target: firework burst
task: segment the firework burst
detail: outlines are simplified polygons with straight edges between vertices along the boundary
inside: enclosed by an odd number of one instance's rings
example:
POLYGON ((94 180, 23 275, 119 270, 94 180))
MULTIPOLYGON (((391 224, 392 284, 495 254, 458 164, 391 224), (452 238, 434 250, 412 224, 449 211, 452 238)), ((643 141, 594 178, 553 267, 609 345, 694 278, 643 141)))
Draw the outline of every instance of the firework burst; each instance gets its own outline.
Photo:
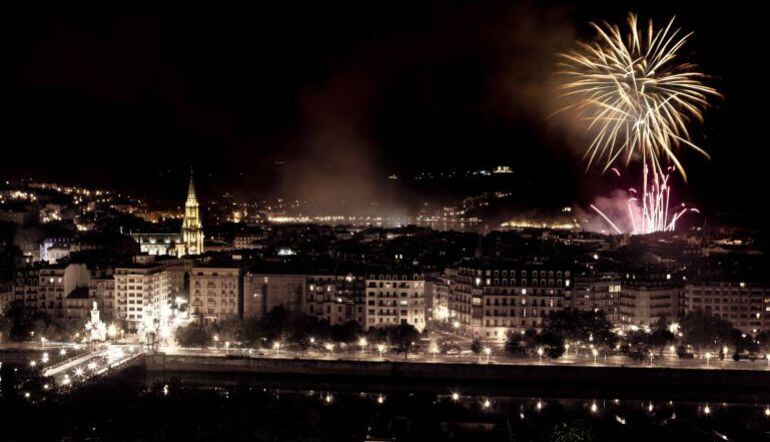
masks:
MULTIPOLYGON (((703 83, 704 74, 696 71, 694 65, 682 60, 679 53, 691 35, 674 26, 674 17, 665 27, 656 30, 651 20, 646 27, 640 26, 636 14, 628 14, 628 33, 623 33, 618 25, 591 23, 598 37, 591 43, 580 42, 575 51, 561 55, 559 74, 565 80, 560 87, 562 97, 569 103, 561 110, 573 109, 580 120, 586 122, 586 129, 595 135, 585 154, 587 169, 596 162, 603 162, 605 172, 618 162, 626 164, 637 158, 642 164, 641 220, 632 219, 635 233, 647 233, 663 230, 672 230, 682 210, 669 211, 671 185, 669 181, 669 163, 686 181, 686 173, 676 154, 679 148, 690 148, 708 157, 707 153, 691 141, 688 125, 694 120, 703 121, 703 110, 709 106, 709 98, 719 95, 717 91, 703 83)), ((603 217, 614 227, 613 222, 600 212, 603 217)))
POLYGON ((628 14, 628 32, 625 36, 617 25, 591 23, 599 35, 593 43, 578 43, 577 50, 561 55, 560 73, 566 80, 561 86, 562 96, 571 101, 564 109, 575 108, 580 119, 587 122, 587 128, 597 133, 585 154, 588 166, 604 158, 604 169, 608 169, 618 160, 632 161, 635 153, 654 175, 663 174, 662 160, 669 159, 686 179, 685 171, 675 154, 678 147, 687 146, 707 156, 706 152, 691 142, 687 126, 693 120, 703 121, 703 111, 709 104, 709 97, 718 95, 717 91, 703 83, 704 74, 694 70, 695 66, 680 59, 679 52, 692 34, 683 34, 680 28, 674 28, 674 17, 663 29, 655 30, 650 20, 645 31, 640 26, 636 15, 628 14))

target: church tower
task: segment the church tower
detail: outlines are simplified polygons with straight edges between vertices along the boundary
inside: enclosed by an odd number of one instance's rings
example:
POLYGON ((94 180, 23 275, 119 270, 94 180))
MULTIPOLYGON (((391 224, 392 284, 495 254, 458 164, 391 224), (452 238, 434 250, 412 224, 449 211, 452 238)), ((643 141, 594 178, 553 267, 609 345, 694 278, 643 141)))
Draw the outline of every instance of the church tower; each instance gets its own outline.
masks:
POLYGON ((198 255, 203 253, 203 249, 204 235, 200 218, 200 214, 199 205, 196 196, 192 168, 189 183, 187 199, 185 203, 185 210, 182 228, 182 241, 185 247, 185 255, 198 255))

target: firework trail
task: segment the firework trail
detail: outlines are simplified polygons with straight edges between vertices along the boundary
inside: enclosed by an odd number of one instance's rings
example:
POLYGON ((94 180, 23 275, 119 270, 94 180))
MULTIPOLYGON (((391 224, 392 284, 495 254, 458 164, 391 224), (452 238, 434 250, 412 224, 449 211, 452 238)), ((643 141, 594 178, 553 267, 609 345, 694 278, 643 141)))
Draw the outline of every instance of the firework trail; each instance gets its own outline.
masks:
MULTIPOLYGON (((590 132, 596 133, 584 156, 588 169, 595 162, 604 162, 604 171, 611 169, 619 175, 618 169, 612 167, 616 162, 630 163, 634 158, 642 162, 642 195, 639 202, 632 198, 628 204, 641 203, 641 220, 632 219, 635 233, 650 233, 656 231, 673 229, 682 210, 669 210, 671 186, 669 180, 670 162, 686 181, 686 173, 676 155, 678 148, 691 148, 707 157, 707 153, 692 142, 687 126, 694 120, 702 122, 704 109, 709 106, 709 98, 719 95, 717 91, 703 83, 704 74, 696 71, 694 65, 681 60, 679 53, 692 33, 685 34, 675 26, 673 17, 664 28, 656 30, 651 20, 646 27, 640 26, 636 14, 628 14, 628 32, 624 34, 618 25, 590 23, 597 33, 597 38, 591 43, 579 42, 575 51, 561 55, 559 74, 564 80, 560 88, 562 97, 569 103, 562 110, 572 109, 590 132)), ((607 217, 594 207, 608 221, 607 217)))

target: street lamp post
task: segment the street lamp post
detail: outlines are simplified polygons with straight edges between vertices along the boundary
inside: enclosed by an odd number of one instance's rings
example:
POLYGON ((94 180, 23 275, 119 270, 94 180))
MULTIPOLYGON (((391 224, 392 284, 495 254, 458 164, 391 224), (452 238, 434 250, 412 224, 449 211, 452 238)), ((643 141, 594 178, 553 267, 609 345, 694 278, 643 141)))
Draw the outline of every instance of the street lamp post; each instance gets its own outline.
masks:
POLYGON ((367 339, 365 338, 360 338, 358 342, 358 343, 361 348, 361 350, 363 353, 368 345, 367 339))
POLYGON ((383 358, 383 354, 385 350, 385 345, 382 344, 378 344, 377 347, 377 349, 379 353, 379 357, 382 358, 383 358))
POLYGON ((598 364, 597 363, 598 350, 595 348, 592 349, 592 354, 594 358, 594 365, 598 364))
POLYGON ((491 348, 487 347, 486 346, 483 350, 484 353, 487 357, 487 363, 491 362, 490 361, 491 352, 492 352, 491 348))
POLYGON ((438 345, 436 343, 432 343, 430 347, 430 353, 432 353, 433 357, 433 361, 437 360, 436 359, 436 356, 439 351, 438 345))
POLYGON ((710 359, 712 356, 710 352, 707 352, 705 355, 707 363, 707 368, 709 368, 709 365, 710 359))
POLYGON ((539 357, 539 362, 542 363, 542 358, 544 351, 542 347, 541 347, 537 349, 537 353, 539 357))

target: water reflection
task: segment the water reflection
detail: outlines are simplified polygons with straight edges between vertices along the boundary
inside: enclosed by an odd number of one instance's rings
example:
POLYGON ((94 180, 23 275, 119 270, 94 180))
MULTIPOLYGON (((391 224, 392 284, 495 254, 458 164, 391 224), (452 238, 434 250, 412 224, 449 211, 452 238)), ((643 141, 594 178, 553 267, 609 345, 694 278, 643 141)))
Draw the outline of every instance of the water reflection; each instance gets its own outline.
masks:
MULTIPOLYGON (((367 389, 357 385, 343 388, 339 385, 312 386, 304 382, 239 380, 228 382, 216 382, 167 373, 164 393, 170 397, 185 397, 206 392, 222 400, 250 403, 258 402, 269 409, 280 408, 282 404, 293 403, 292 412, 300 419, 312 415, 322 416, 321 434, 342 432, 351 435, 360 435, 362 440, 649 440, 656 438, 663 440, 756 440, 765 438, 770 430, 770 409, 767 404, 638 399, 632 398, 564 398, 497 395, 475 391, 451 390, 433 392, 423 389, 383 387, 367 389)), ((155 376, 149 376, 145 387, 150 394, 156 394, 159 385, 155 376)))

